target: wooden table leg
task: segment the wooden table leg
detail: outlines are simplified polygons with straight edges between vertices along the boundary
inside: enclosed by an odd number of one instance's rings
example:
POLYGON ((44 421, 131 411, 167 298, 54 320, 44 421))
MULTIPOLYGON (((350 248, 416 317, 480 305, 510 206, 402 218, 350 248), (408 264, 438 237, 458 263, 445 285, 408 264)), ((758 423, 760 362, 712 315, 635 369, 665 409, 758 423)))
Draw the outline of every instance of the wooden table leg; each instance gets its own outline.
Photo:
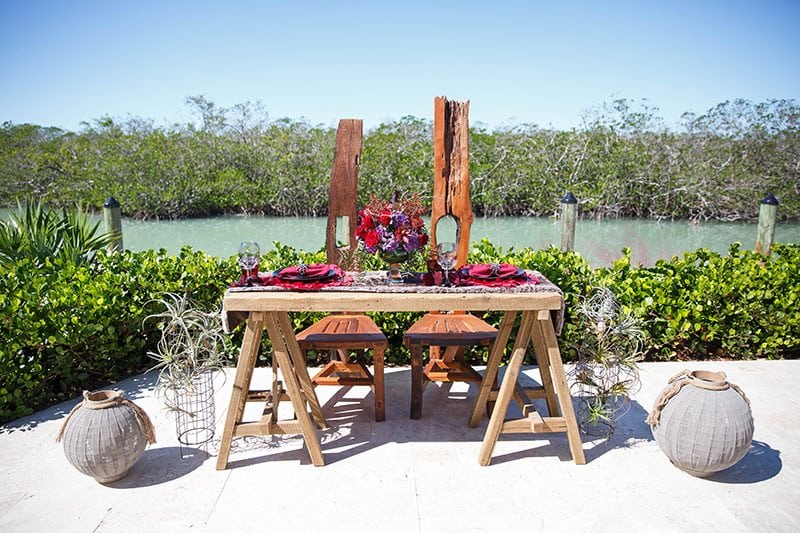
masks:
MULTIPOLYGON (((303 436, 313 464, 317 466, 323 466, 324 462, 319 439, 314 425, 306 407, 307 398, 300 384, 296 372, 301 372, 305 368, 305 364, 300 364, 300 368, 292 364, 292 357, 284 337, 284 333, 279 325, 280 321, 280 312, 267 312, 265 316, 265 323, 268 334, 273 346, 273 355, 277 360, 285 382, 285 386, 302 431, 303 436)), ((287 334, 294 340, 293 332, 287 334)), ((298 355, 294 355, 296 361, 298 355)), ((296 339, 293 344, 296 346, 296 339)))
POLYGON ((501 431, 504 419, 506 415, 509 403, 513 395, 522 363, 530 340, 534 311, 525 311, 522 315, 521 325, 516 337, 510 361, 502 381, 498 395, 497 402, 492 413, 483 441, 479 455, 479 461, 482 466, 489 465, 494 448, 501 431))
POLYGON ((319 401, 307 369, 306 359, 298 344, 287 312, 276 312, 277 322, 284 339, 295 370, 296 375, 304 394, 305 398, 308 403, 317 426, 321 429, 328 427, 319 401))
POLYGON ((375 420, 379 422, 385 421, 385 400, 384 367, 384 361, 385 351, 383 347, 373 349, 374 357, 374 383, 375 411, 375 420))
POLYGON ((478 395, 468 424, 470 428, 475 428, 479 425, 483 410, 489 401, 489 395, 493 386, 496 382, 503 353, 506 346, 517 315, 517 311, 506 311, 500 324, 498 336, 489 355, 485 372, 479 387, 478 395))
POLYGON ((536 321, 534 335, 541 336, 549 361, 553 376, 553 380, 561 411, 561 414, 565 421, 567 430, 567 435, 572 456, 576 464, 586 464, 581 440, 570 394, 552 321, 549 313, 540 313, 536 321))
POLYGON ((537 320, 537 325, 533 335, 532 342, 541 379, 544 390, 546 403, 549 416, 554 417, 559 416, 558 404, 553 383, 551 367, 543 333, 539 328, 540 324, 537 320))
POLYGON ((226 469, 231 446, 234 429, 237 423, 241 422, 253 372, 262 336, 264 321, 263 313, 252 312, 248 318, 239 358, 237 364, 232 392, 222 436, 220 446, 216 468, 220 470, 226 469))
POLYGON ((411 363, 411 392, 410 419, 421 419, 423 386, 422 346, 418 344, 412 344, 410 347, 411 363))

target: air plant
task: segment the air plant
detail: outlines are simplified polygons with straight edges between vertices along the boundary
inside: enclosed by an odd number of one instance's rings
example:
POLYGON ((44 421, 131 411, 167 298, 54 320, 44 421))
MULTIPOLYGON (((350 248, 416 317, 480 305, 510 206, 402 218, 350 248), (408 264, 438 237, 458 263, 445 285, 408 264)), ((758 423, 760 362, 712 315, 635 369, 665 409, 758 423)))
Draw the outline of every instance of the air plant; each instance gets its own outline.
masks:
POLYGON ((639 319, 622 310, 613 292, 607 288, 600 288, 589 298, 583 298, 578 308, 579 324, 582 330, 581 343, 572 343, 569 347, 577 353, 577 360, 570 374, 573 390, 580 403, 579 414, 582 429, 587 433, 608 436, 613 433, 617 419, 625 414, 630 406, 630 395, 638 391, 641 384, 637 364, 641 358, 644 335, 639 319))
POLYGON ((149 370, 159 370, 156 391, 168 409, 174 411, 182 411, 177 396, 181 394, 195 394, 199 376, 206 372, 220 369, 230 348, 228 337, 224 334, 219 310, 208 312, 196 307, 186 295, 179 295, 172 293, 165 293, 162 298, 154 301, 165 310, 145 317, 144 323, 154 320, 161 335, 156 346, 156 351, 149 351, 146 355, 158 362, 149 370))

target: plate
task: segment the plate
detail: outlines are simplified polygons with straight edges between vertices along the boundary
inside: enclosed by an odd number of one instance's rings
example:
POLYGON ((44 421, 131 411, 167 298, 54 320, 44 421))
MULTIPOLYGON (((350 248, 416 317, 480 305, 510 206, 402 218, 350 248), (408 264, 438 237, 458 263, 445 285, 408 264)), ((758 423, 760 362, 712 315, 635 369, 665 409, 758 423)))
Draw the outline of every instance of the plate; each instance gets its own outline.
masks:
POLYGON ((525 270, 521 268, 517 267, 514 273, 498 276, 490 275, 470 275, 466 268, 461 270, 461 274, 465 277, 469 277, 475 279, 483 279, 488 280, 505 279, 521 277, 525 274, 525 270))
POLYGON ((284 281, 299 281, 304 282, 319 281, 323 281, 333 277, 337 274, 333 269, 329 269, 328 272, 322 275, 307 276, 299 275, 287 275, 281 273, 283 269, 279 269, 275 271, 274 270, 273 275, 284 281))

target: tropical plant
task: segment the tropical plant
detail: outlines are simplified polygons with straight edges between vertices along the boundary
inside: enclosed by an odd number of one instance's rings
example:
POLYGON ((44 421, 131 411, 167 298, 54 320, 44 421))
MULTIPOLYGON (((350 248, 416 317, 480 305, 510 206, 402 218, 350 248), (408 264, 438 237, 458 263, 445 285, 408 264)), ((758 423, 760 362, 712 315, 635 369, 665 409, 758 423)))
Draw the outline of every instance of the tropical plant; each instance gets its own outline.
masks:
POLYGON ((630 395, 638 390, 640 383, 637 363, 641 358, 645 336, 638 319, 621 309, 613 292, 607 288, 598 288, 590 298, 583 298, 577 310, 579 328, 581 332, 578 343, 573 342, 572 347, 579 356, 570 374, 573 390, 580 403, 578 410, 582 429, 588 434, 608 436, 613 433, 617 419, 626 413, 630 404, 630 395))
POLYGON ((98 233, 99 221, 93 224, 89 216, 79 207, 75 210, 64 208, 60 210, 45 208, 41 202, 31 202, 24 204, 18 204, 17 213, 10 213, 8 221, 0 220, 0 265, 7 265, 17 260, 25 258, 29 259, 39 266, 49 259, 60 258, 71 263, 78 265, 92 261, 97 251, 103 249, 118 236, 112 232, 98 233))
POLYGON ((150 369, 159 371, 156 387, 156 392, 169 410, 181 412, 185 409, 180 398, 181 394, 195 394, 201 375, 221 368, 230 349, 229 339, 224 333, 219 309, 209 312, 197 307, 186 294, 166 293, 155 302, 165 309, 160 312, 146 316, 144 323, 154 319, 161 334, 154 351, 148 351, 148 355, 158 363, 150 369))

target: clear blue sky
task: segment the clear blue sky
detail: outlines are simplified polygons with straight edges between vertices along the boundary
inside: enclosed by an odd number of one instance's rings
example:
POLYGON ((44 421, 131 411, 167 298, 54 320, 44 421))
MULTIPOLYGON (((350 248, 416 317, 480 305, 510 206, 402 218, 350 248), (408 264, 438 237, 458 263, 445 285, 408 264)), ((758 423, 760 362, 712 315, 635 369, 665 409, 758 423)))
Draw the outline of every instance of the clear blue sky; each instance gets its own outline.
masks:
POLYGON ((729 99, 800 98, 800 1, 597 1, 575 2, 485 0, 452 2, 246 1, 0 0, 0 122, 34 123, 78 130, 81 123, 107 115, 117 118, 136 116, 153 119, 157 126, 194 119, 183 99, 200 94, 224 107, 248 101, 261 101, 270 118, 306 118, 314 124, 334 125, 340 117, 362 117, 367 128, 407 115, 431 118, 434 95, 471 100, 470 120, 494 127, 513 121, 565 128, 579 126, 584 111, 616 97, 648 100, 671 127, 685 111, 700 112, 729 99))

